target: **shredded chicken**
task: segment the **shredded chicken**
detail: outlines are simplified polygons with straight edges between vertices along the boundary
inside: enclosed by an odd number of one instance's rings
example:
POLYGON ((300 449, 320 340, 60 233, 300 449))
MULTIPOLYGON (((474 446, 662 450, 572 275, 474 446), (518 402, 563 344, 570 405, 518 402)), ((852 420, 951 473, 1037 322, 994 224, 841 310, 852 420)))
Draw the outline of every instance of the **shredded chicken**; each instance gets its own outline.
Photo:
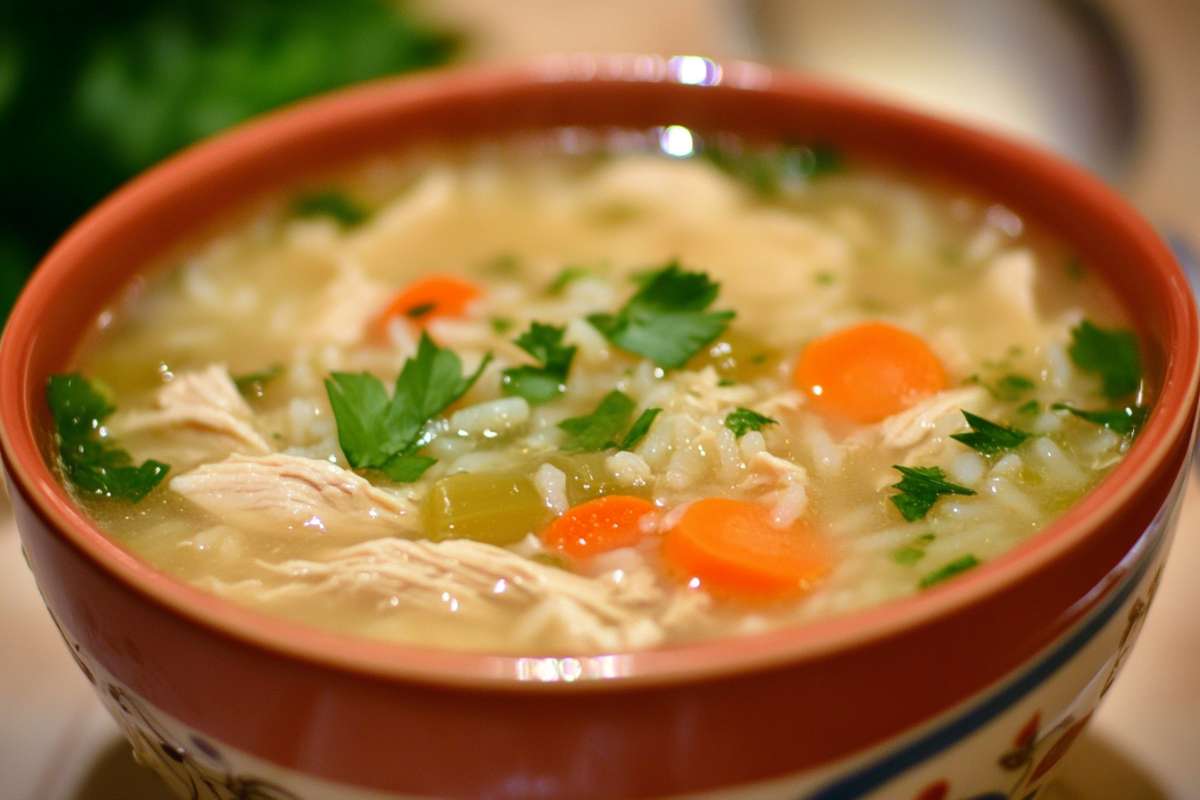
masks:
POLYGON ((315 534, 358 538, 370 535, 403 535, 417 528, 416 511, 410 501, 376 487, 354 473, 328 461, 281 454, 260 457, 232 456, 222 461, 203 465, 172 480, 169 488, 231 525, 251 531, 304 530, 315 534))
MULTIPOLYGON (((558 648, 601 650, 655 646, 665 638, 665 629, 649 613, 662 599, 662 590, 648 591, 644 581, 587 578, 528 559, 500 547, 462 539, 437 542, 385 537, 338 550, 322 561, 296 560, 277 563, 258 562, 263 569, 287 581, 267 589, 253 581, 230 584, 211 582, 209 587, 226 594, 253 591, 260 600, 271 600, 314 595, 363 595, 376 599, 380 608, 415 609, 451 614, 466 621, 510 618, 515 610, 519 615, 513 629, 513 644, 535 646, 552 640, 558 648)), ((686 609, 674 609, 672 617, 687 620, 686 609)))
POLYGON ((974 409, 985 396, 984 390, 975 385, 938 393, 911 407, 880 422, 878 428, 881 443, 886 447, 898 449, 913 447, 929 436, 947 414, 961 418, 960 409, 974 409))
POLYGON ((128 411, 114 417, 110 427, 116 435, 180 428, 215 434, 228 440, 225 450, 250 454, 265 454, 271 452, 271 447, 252 425, 253 413, 238 391, 224 365, 214 364, 200 370, 180 373, 158 391, 155 398, 155 408, 128 411))
POLYGON ((765 494, 762 499, 772 505, 772 521, 777 527, 785 528, 791 525, 804 514, 807 507, 807 471, 800 465, 774 455, 766 451, 755 453, 747 464, 749 474, 739 487, 744 490, 765 486, 774 486, 773 490, 765 494))
POLYGON ((350 258, 343 258, 339 263, 340 268, 335 279, 329 283, 322 293, 318 306, 321 310, 314 320, 303 326, 305 339, 310 342, 319 343, 350 344, 361 340, 368 321, 380 310, 381 300, 387 298, 389 292, 387 286, 366 276, 362 268, 350 258))
POLYGON ((1034 289, 1036 271, 1033 253, 1026 249, 1006 251, 994 258, 988 267, 983 281, 982 288, 1003 317, 1020 326, 1035 326, 1038 319, 1034 289))

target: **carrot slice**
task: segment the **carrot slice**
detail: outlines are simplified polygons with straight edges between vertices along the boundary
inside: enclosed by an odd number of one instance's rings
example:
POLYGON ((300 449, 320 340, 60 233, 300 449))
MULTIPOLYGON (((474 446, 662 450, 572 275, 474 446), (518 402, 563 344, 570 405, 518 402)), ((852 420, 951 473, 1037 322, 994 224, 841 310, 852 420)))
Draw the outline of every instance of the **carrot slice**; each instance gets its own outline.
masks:
POLYGON ((845 328, 810 342, 797 359, 794 374, 795 386, 809 395, 814 406, 823 413, 861 423, 876 422, 904 410, 926 397, 947 388, 947 378, 941 362, 924 341, 910 332, 886 323, 871 322, 845 328))
POLYGON ((588 501, 572 508, 548 526, 540 536, 545 545, 576 558, 583 558, 621 547, 631 546, 639 541, 643 534, 639 522, 645 516, 657 508, 649 501, 634 496, 610 495, 588 501))
POLYGON ((468 306, 482 294, 480 287, 471 281, 453 275, 431 275, 415 281, 398 292, 378 316, 373 325, 375 331, 382 333, 393 318, 406 317, 421 327, 430 320, 439 317, 458 317, 464 315, 468 306))
POLYGON ((708 498, 693 503, 683 514, 678 523, 664 535, 661 555, 675 576, 685 581, 697 580, 710 593, 743 600, 769 600, 803 594, 830 570, 830 549, 824 540, 801 521, 787 528, 777 528, 772 523, 770 509, 758 504, 724 498, 708 498))

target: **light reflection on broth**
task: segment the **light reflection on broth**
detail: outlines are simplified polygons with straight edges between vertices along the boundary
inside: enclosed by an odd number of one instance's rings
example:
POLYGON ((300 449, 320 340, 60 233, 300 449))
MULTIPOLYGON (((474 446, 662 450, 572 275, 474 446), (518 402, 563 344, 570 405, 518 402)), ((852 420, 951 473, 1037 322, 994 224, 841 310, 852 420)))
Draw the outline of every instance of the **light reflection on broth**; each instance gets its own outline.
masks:
MULTIPOLYGON (((605 138, 584 133, 382 158, 257 205, 178 253, 100 318, 75 367, 117 406, 102 430, 139 465, 148 458, 171 466, 166 478, 91 471, 90 429, 62 435, 68 481, 106 531, 156 566, 237 602, 347 633, 431 646, 522 653, 612 651, 759 630, 840 614, 926 589, 1007 551, 1071 505, 1124 456, 1143 410, 1133 406, 1140 366, 1120 308, 1073 254, 997 203, 817 147, 756 150, 675 127, 605 138), (113 494, 149 492, 137 502, 99 497, 118 474, 127 479, 113 494)), ((87 390, 76 382, 51 399, 87 390)))

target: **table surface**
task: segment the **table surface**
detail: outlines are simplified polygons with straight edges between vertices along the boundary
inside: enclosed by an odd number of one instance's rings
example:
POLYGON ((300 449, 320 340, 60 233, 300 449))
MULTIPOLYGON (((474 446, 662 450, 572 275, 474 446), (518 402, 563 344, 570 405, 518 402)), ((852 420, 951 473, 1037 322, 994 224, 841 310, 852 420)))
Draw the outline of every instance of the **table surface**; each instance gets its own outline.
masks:
MULTIPOLYGON (((1200 599, 1200 480, 1192 476, 1177 537, 1156 601, 1134 653, 1102 708, 1063 764, 1061 778, 1047 795, 1052 800, 1192 800, 1200 795, 1200 627, 1196 622, 1200 599)), ((19 551, 19 542, 4 501, 0 498, 0 641, 5 643, 0 665, 0 794, 12 800, 158 800, 167 798, 157 779, 134 764, 127 748, 58 638, 19 551)), ((548 50, 608 50, 748 54, 728 24, 729 3, 694 0, 661 0, 655 4, 626 0, 562 5, 558 0, 512 0, 503 4, 474 0, 441 0, 436 11, 475 34, 477 58, 524 55, 548 50)), ((1200 160, 1194 157, 1192 136, 1200 117, 1193 81, 1163 62, 1173 50, 1165 46, 1147 48, 1157 111, 1149 127, 1148 155, 1131 188, 1145 211, 1200 239, 1200 221, 1191 202, 1197 181, 1180 179, 1182 174, 1200 178, 1200 160)), ((1131 15, 1131 37, 1180 45, 1200 18, 1200 5, 1183 0, 1145 0, 1161 13, 1131 15)), ((1135 0, 1103 0, 1116 8, 1135 9, 1135 0)))

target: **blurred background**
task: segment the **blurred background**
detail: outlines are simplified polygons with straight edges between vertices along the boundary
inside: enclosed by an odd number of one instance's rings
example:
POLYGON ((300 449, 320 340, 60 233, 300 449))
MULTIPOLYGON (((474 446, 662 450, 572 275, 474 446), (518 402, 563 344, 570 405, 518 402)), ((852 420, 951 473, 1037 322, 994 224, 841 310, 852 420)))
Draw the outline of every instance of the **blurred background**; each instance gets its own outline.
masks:
MULTIPOLYGON (((578 50, 701 54, 765 61, 1037 142, 1104 178, 1140 206, 1185 259, 1200 237, 1200 151, 1193 142, 1200 125, 1200 0, 604 0, 439 0, 109 0, 105 2, 0 0, 0 279, 0 319, 41 255, 76 218, 121 183, 174 151, 258 113, 356 81, 446 65, 578 50)), ((1056 798, 1200 798, 1200 627, 1191 622, 1200 606, 1200 481, 1193 477, 1189 501, 1162 589, 1139 646, 1106 705, 1066 763, 1056 798)), ((0 662, 0 795, 13 798, 100 800, 163 797, 153 778, 138 771, 56 637, 21 560, 10 517, 0 505, 0 640, 22 643, 17 654, 0 662)))

